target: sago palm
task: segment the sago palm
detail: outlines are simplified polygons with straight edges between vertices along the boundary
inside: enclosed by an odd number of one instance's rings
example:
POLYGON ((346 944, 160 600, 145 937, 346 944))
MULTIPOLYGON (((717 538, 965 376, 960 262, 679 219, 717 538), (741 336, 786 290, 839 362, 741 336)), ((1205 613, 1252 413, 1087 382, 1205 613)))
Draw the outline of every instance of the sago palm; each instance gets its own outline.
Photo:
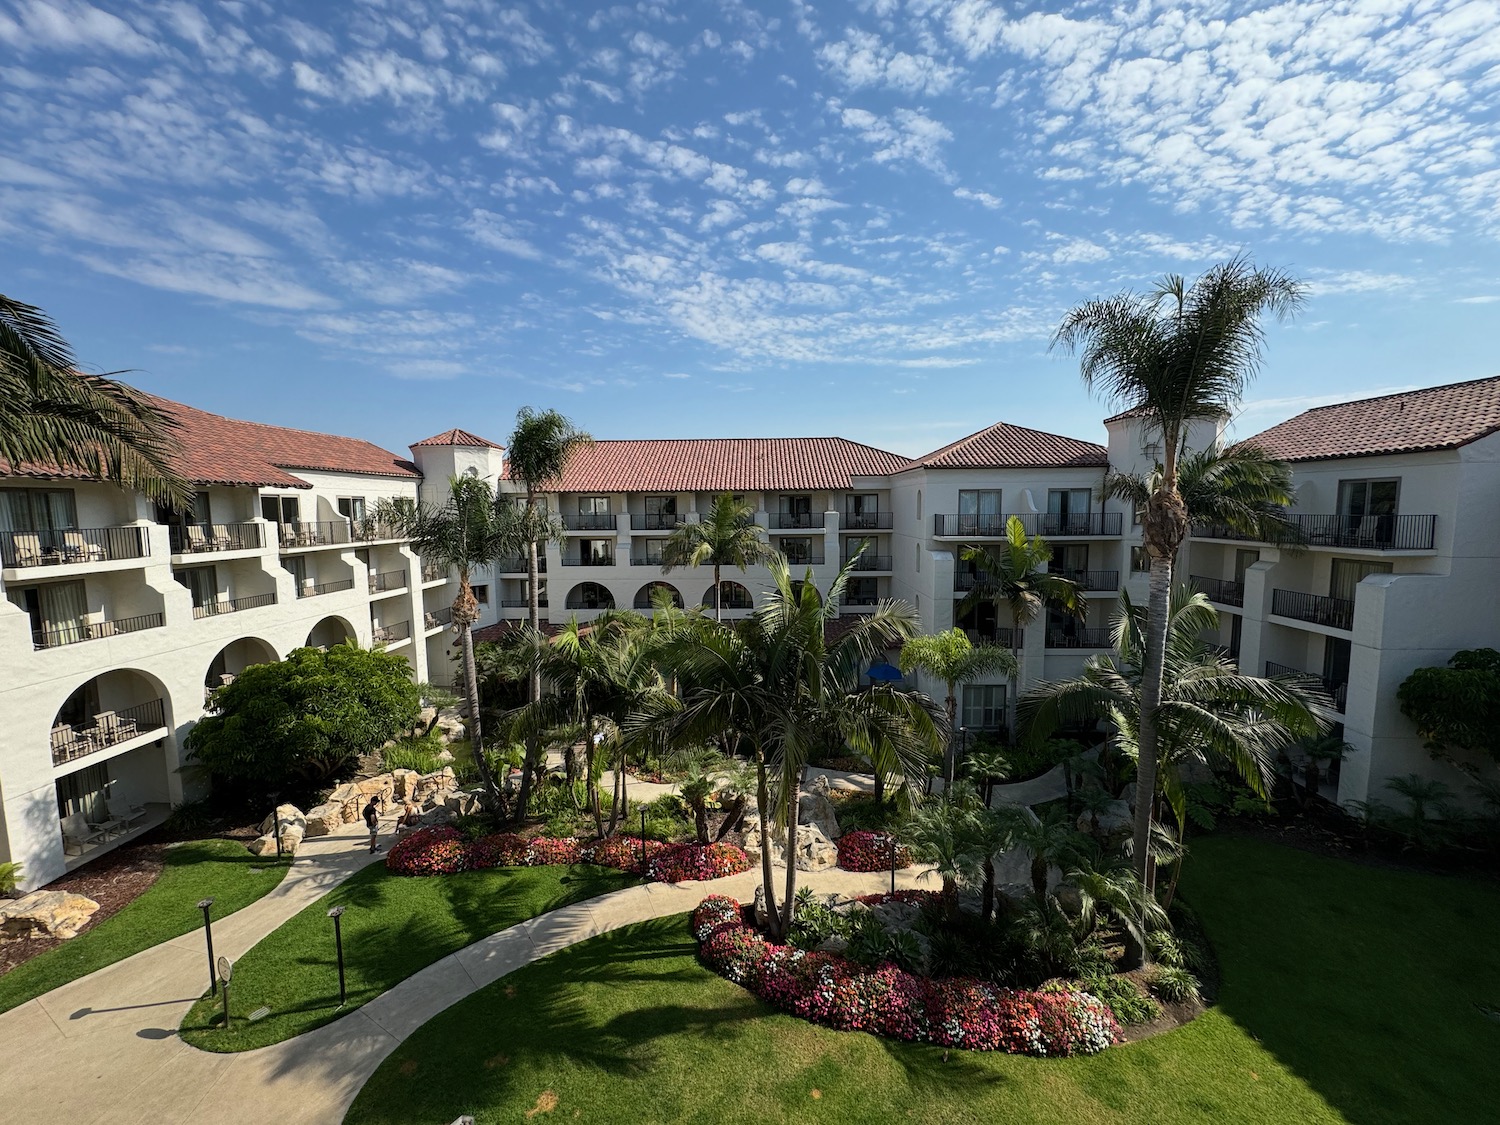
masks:
MULTIPOLYGON (((1142 681, 1138 772, 1144 790, 1154 792, 1159 738, 1157 712, 1161 699, 1173 561, 1189 529, 1190 516, 1179 483, 1179 458, 1192 423, 1214 421, 1232 412, 1261 363, 1265 348, 1264 317, 1289 318, 1302 304, 1305 287, 1281 271, 1257 268, 1245 257, 1215 266, 1189 286, 1182 277, 1170 274, 1145 295, 1131 292, 1083 303, 1068 314, 1054 336, 1052 346, 1078 355, 1084 385, 1118 407, 1136 412, 1162 441, 1163 467, 1144 508, 1143 536, 1150 567, 1147 635, 1142 681)), ((1148 853, 1151 801, 1137 804, 1134 834, 1137 875, 1148 887, 1152 876, 1148 853)))
POLYGON ((724 591, 721 582, 722 567, 734 567, 744 571, 751 566, 768 562, 777 553, 762 536, 754 521, 754 508, 726 492, 716 497, 705 521, 679 524, 664 545, 662 553, 664 575, 679 567, 697 567, 707 565, 712 567, 716 620, 722 621, 724 591))
MULTIPOLYGON (((900 657, 900 667, 903 674, 919 671, 943 682, 946 688, 945 705, 950 731, 958 729, 957 687, 994 673, 1002 673, 1009 678, 1018 675, 1019 666, 1013 653, 1002 647, 986 644, 974 645, 962 629, 954 628, 941 633, 914 637, 903 645, 900 657)), ((957 767, 957 746, 951 738, 944 756, 944 778, 946 787, 953 786, 957 767)))

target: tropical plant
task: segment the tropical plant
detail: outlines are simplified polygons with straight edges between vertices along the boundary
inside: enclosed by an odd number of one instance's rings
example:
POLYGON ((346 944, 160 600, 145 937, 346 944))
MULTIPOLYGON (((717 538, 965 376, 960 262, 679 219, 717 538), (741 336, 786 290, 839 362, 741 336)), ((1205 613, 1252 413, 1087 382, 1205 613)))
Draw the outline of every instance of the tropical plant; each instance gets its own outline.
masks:
POLYGON ((1003 748, 991 744, 980 742, 966 757, 963 768, 966 777, 978 790, 981 805, 990 806, 995 785, 1010 776, 1009 757, 1003 748))
POLYGON ((1500 652, 1488 648, 1456 651, 1444 667, 1418 667, 1400 685, 1397 693, 1402 713, 1416 725, 1430 752, 1475 777, 1479 776, 1472 759, 1482 754, 1500 763, 1500 652))
POLYGON ((715 498, 706 520, 678 525, 662 548, 662 573, 667 574, 677 567, 712 566, 716 621, 722 621, 724 594, 721 575, 722 567, 734 567, 743 571, 751 566, 767 562, 778 554, 762 536, 754 521, 754 507, 726 492, 715 498))
POLYGON ((1053 868, 1061 869, 1076 861, 1086 847, 1086 841, 1071 823, 1071 819, 1066 809, 1054 805, 1046 807, 1039 813, 1025 806, 1010 806, 1000 812, 1007 822, 1010 846, 1024 852, 1030 860, 1030 876, 1033 893, 1038 900, 1047 896, 1049 871, 1053 868))
POLYGON ((1020 517, 1012 516, 1006 522, 1005 542, 997 545, 964 546, 960 558, 976 567, 975 583, 956 609, 961 615, 982 604, 1008 608, 1018 631, 1033 622, 1045 608, 1055 608, 1082 620, 1088 608, 1080 584, 1063 575, 1050 572, 1046 568, 1052 557, 1052 549, 1040 535, 1028 537, 1020 517))
MULTIPOLYGON (((930 675, 946 686, 945 705, 950 731, 957 731, 958 685, 970 683, 984 676, 999 673, 1011 678, 1018 674, 1019 666, 1014 654, 1005 648, 987 644, 974 645, 962 629, 953 628, 941 633, 914 637, 903 645, 899 660, 903 676, 915 671, 930 675)), ((953 786, 957 771, 957 746, 951 736, 944 755, 944 779, 947 786, 953 786)))
POLYGON ((452 627, 459 636, 464 695, 468 712, 467 720, 476 768, 487 793, 496 806, 503 805, 505 797, 488 764, 484 749, 483 726, 472 630, 479 608, 470 582, 471 574, 520 549, 525 529, 514 506, 497 499, 488 481, 475 477, 457 476, 450 478, 444 503, 440 506, 403 500, 383 501, 376 508, 376 521, 390 525, 411 541, 412 548, 432 563, 457 572, 459 587, 452 606, 452 627))
POLYGON ((969 799, 973 792, 964 788, 925 801, 911 813, 902 826, 901 836, 918 859, 933 866, 930 874, 936 874, 941 881, 941 898, 945 914, 950 921, 958 916, 958 889, 961 884, 974 882, 981 872, 981 856, 976 837, 979 823, 978 799, 969 799))
POLYGON ((191 487, 174 466, 180 452, 174 417, 157 401, 109 376, 82 373, 69 345, 45 311, 0 293, 0 460, 12 466, 41 465, 106 481, 169 508, 184 510, 190 505, 191 487))
POLYGON ((15 892, 21 879, 22 865, 14 862, 0 862, 0 894, 11 895, 15 892))
MULTIPOLYGON (((1054 336, 1052 346, 1079 355, 1084 386, 1139 417, 1162 440, 1162 470, 1145 504, 1142 535, 1149 560, 1149 597, 1138 716, 1138 781, 1145 793, 1155 793, 1159 735, 1158 710, 1161 705, 1174 558, 1189 529, 1190 514, 1180 487, 1179 464, 1192 423, 1218 420, 1231 413, 1261 363, 1265 346, 1264 317, 1269 314, 1285 320, 1301 306, 1305 287, 1283 272, 1255 267, 1245 256, 1213 267, 1190 286, 1181 276, 1167 275, 1147 294, 1127 293, 1083 303, 1068 314, 1054 336)), ((1137 801, 1134 835, 1137 876, 1149 888, 1154 878, 1149 859, 1152 801, 1137 801)))

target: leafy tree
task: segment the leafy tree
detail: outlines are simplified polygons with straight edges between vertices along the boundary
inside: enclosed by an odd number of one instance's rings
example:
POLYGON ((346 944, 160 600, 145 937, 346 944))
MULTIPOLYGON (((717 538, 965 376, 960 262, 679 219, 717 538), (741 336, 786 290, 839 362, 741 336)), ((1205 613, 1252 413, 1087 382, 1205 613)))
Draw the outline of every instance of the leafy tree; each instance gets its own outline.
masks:
POLYGON ((1430 753, 1477 777, 1478 771, 1474 764, 1459 757, 1485 755, 1500 763, 1500 652, 1488 648, 1457 651, 1444 667, 1417 668, 1399 687, 1397 694, 1402 713, 1415 724, 1430 753))
POLYGON ((307 794, 328 780, 350 773, 357 758, 412 728, 420 710, 420 695, 405 657, 343 643, 326 650, 299 648, 282 661, 249 666, 229 684, 214 690, 211 711, 196 724, 185 742, 192 758, 225 790, 258 794, 284 789, 307 794))
POLYGON ((976 583, 959 604, 958 612, 965 613, 982 603, 1008 607, 1018 630, 1028 625, 1046 608, 1055 607, 1080 619, 1084 616, 1087 606, 1080 584, 1066 577, 1045 570, 1052 557, 1051 548, 1040 535, 1028 537, 1020 517, 1012 516, 1007 520, 1005 541, 999 545, 967 546, 961 550, 961 558, 977 567, 976 583))
POLYGON ((520 549, 524 529, 513 506, 497 499, 489 483, 479 478, 456 476, 449 480, 448 495, 443 506, 384 500, 377 508, 376 519, 397 529, 423 557, 458 573, 459 589, 452 606, 452 625, 460 639, 462 676, 474 762, 490 799, 499 805, 505 800, 484 753, 483 726, 472 629, 479 612, 470 582, 472 572, 520 549))
MULTIPOLYGON (((1301 306, 1304 286, 1281 271, 1256 268, 1246 257, 1215 266, 1189 286, 1181 276, 1168 275, 1146 294, 1127 292, 1113 298, 1091 300, 1070 311, 1054 336, 1053 347, 1080 354, 1082 379, 1087 386, 1115 404, 1138 413, 1161 438, 1164 462, 1144 508, 1143 536, 1150 563, 1146 637, 1139 711, 1138 774, 1143 791, 1155 792, 1159 739, 1158 722, 1171 596, 1173 561, 1189 529, 1190 515, 1180 488, 1179 462, 1191 424, 1231 413, 1262 361, 1266 339, 1261 320, 1268 314, 1286 319, 1301 306)), ((1149 859, 1152 801, 1138 801, 1133 835, 1137 875, 1148 888, 1154 879, 1149 859)))
POLYGON ((767 562, 777 553, 762 536, 754 521, 754 507, 726 492, 716 497, 705 521, 679 524, 664 545, 662 572, 666 574, 679 567, 712 566, 717 620, 722 621, 724 594, 721 578, 721 568, 728 566, 744 570, 751 566, 767 562))
POLYGON ((13 466, 27 463, 48 465, 79 472, 145 495, 149 500, 180 510, 190 505, 191 488, 173 466, 180 449, 173 418, 146 395, 110 377, 82 373, 69 345, 44 311, 0 293, 0 460, 13 466))
MULTIPOLYGON (((946 688, 945 705, 950 731, 957 731, 957 687, 989 674, 1000 673, 1013 678, 1018 672, 1018 664, 1013 653, 1005 648, 988 644, 974 645, 962 629, 954 628, 941 633, 914 637, 903 645, 900 657, 900 667, 903 674, 920 671, 942 681, 946 688)), ((944 779, 947 786, 953 786, 957 767, 957 748, 951 736, 944 757, 944 779)))

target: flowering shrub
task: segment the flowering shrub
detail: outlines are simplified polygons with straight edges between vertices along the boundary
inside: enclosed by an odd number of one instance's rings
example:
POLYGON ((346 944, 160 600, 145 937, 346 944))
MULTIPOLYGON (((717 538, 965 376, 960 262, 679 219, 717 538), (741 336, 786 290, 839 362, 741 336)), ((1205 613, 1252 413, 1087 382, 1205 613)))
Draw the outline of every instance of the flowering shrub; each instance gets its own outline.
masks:
MULTIPOLYGON (((889 870, 891 866, 891 839, 890 834, 861 830, 844 833, 837 841, 838 865, 846 870, 861 872, 889 870)), ((896 867, 901 868, 911 867, 912 857, 909 848, 899 843, 896 848, 896 867)))
POLYGON ((424 876, 456 873, 466 868, 468 856, 468 841, 462 832, 448 826, 437 826, 417 830, 396 843, 386 857, 386 868, 397 875, 424 876))
MULTIPOLYGON (((620 835, 585 844, 581 852, 581 858, 586 862, 618 869, 632 874, 644 874, 642 866, 642 842, 640 838, 620 835)), ((651 859, 668 845, 647 838, 644 845, 644 853, 648 866, 651 859)))
POLYGON ((656 882, 677 882, 707 880, 738 874, 749 869, 751 863, 743 849, 732 844, 714 843, 707 845, 685 844, 666 847, 657 853, 647 864, 647 876, 656 882))
POLYGON ((936 890, 902 889, 893 892, 885 892, 856 896, 856 901, 871 906, 886 902, 900 902, 920 905, 937 904, 942 901, 941 892, 936 890))
POLYGON ((958 978, 935 980, 909 973, 888 962, 868 969, 838 955, 772 944, 743 920, 737 902, 711 895, 692 913, 691 930, 700 944, 700 957, 710 968, 775 1006, 810 1021, 838 1029, 867 1031, 899 1039, 976 1050, 996 1050, 1042 1056, 1097 1053, 1118 1040, 1119 1028, 1108 1007, 1091 994, 1075 991, 1034 992, 999 989, 977 980, 958 978))
POLYGON ((570 865, 580 862, 581 856, 578 841, 572 837, 556 837, 539 836, 531 838, 525 865, 531 866, 548 865, 570 865))

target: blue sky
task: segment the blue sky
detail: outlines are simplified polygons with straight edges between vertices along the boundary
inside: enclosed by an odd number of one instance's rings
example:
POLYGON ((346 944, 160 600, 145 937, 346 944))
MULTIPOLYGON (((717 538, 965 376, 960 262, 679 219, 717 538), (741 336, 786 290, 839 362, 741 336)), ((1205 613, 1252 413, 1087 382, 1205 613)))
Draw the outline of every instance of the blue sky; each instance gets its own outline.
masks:
POLYGON ((1036 5, 959 0, 834 4, 684 0, 591 8, 581 3, 367 0, 312 4, 235 0, 0 0, 0 290, 49 309, 92 368, 131 368, 139 386, 222 413, 367 437, 393 448, 456 424, 503 441, 519 405, 557 406, 599 437, 837 433, 911 455, 1000 419, 1100 440, 1103 409, 1080 389, 1075 364, 1047 353, 1048 334, 1071 304, 1244 252, 1306 278, 1314 297, 1298 322, 1278 330, 1239 427, 1247 433, 1319 402, 1500 373, 1494 344, 1500 324, 1500 5, 1491 0, 1036 5))

